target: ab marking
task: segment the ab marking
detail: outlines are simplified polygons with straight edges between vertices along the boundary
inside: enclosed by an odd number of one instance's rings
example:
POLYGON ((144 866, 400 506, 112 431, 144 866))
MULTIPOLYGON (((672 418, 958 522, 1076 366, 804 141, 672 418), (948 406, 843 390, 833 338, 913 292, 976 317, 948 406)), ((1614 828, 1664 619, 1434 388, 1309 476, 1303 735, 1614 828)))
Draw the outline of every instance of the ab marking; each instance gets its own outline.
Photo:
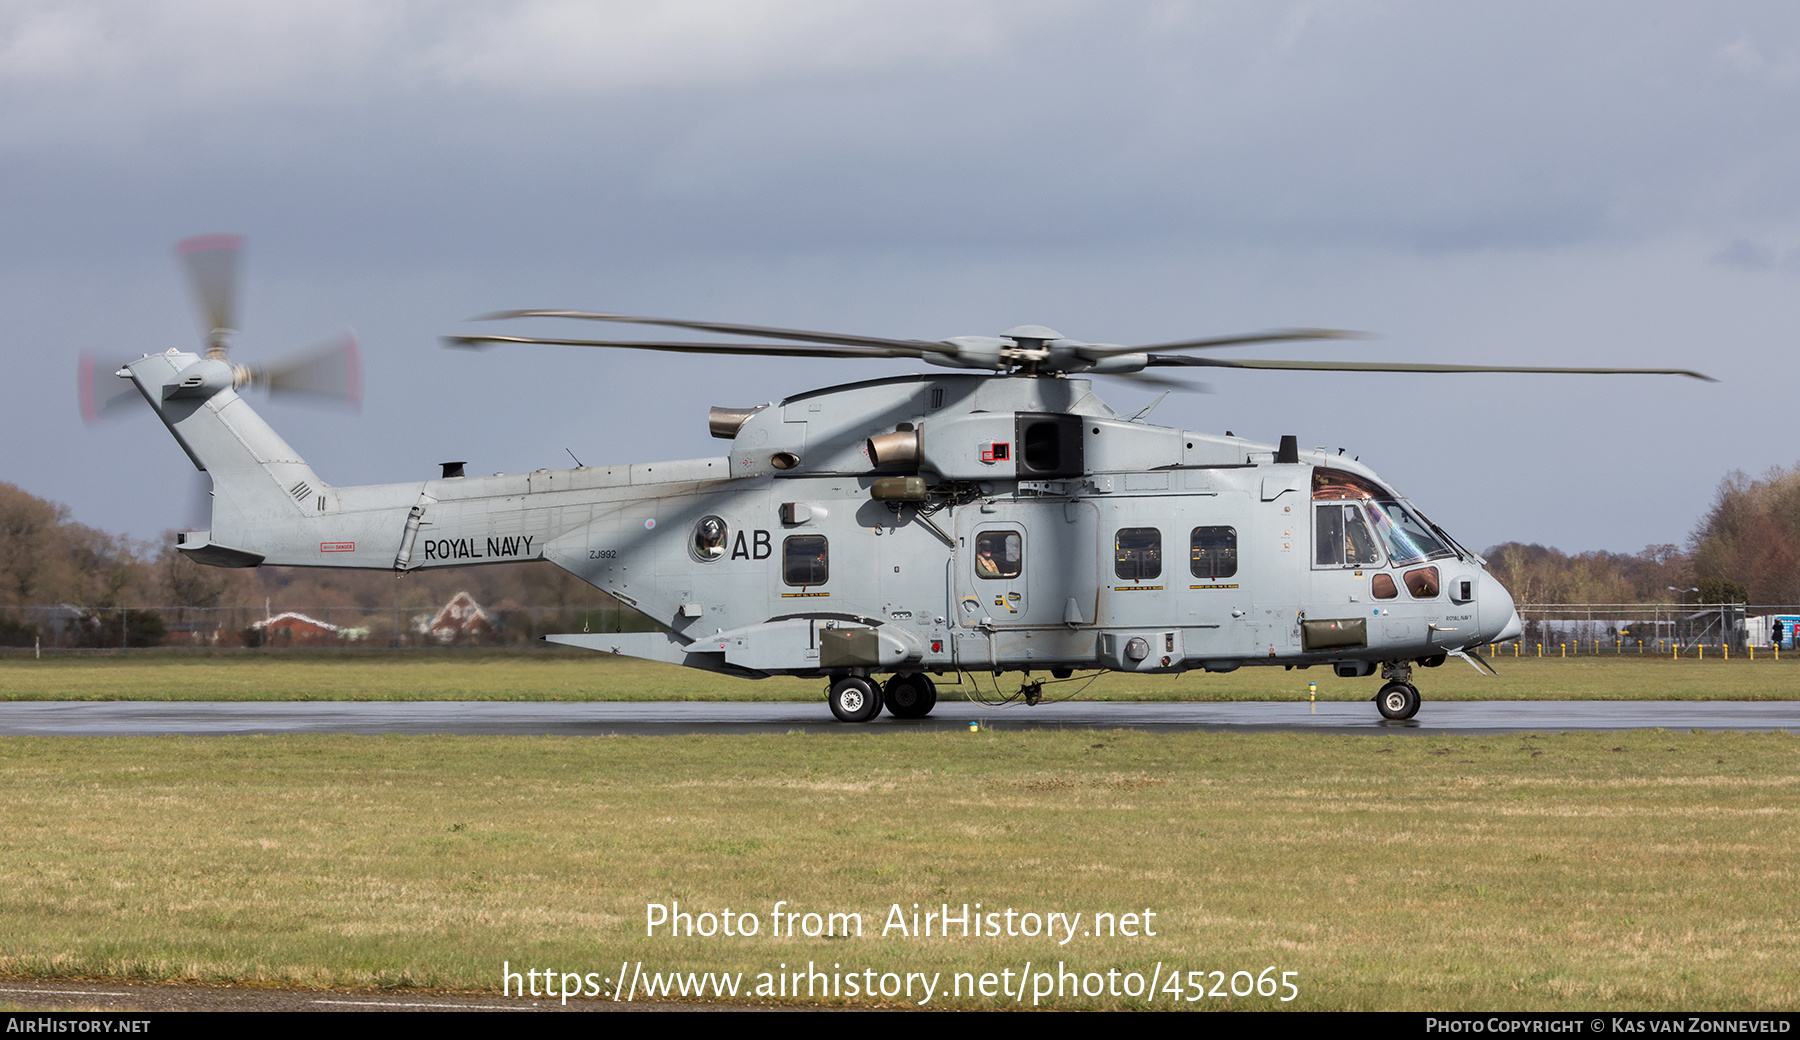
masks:
POLYGON ((749 559, 762 560, 770 557, 772 553, 770 531, 758 529, 752 531, 754 541, 747 547, 744 531, 739 531, 734 542, 731 559, 749 559))

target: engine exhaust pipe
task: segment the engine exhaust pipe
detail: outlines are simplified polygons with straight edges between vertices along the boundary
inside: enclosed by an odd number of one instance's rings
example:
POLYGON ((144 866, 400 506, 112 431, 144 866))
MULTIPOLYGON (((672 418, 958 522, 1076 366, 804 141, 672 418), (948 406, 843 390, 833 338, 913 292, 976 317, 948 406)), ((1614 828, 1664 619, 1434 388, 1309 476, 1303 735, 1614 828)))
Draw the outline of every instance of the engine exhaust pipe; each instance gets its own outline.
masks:
POLYGON ((869 458, 877 467, 905 465, 914 467, 921 461, 922 453, 920 432, 909 424, 902 424, 902 428, 892 433, 878 435, 868 439, 869 458))
POLYGON ((708 422, 711 437, 728 440, 734 439, 745 422, 753 415, 767 407, 767 404, 748 408, 734 408, 714 406, 709 409, 708 422))

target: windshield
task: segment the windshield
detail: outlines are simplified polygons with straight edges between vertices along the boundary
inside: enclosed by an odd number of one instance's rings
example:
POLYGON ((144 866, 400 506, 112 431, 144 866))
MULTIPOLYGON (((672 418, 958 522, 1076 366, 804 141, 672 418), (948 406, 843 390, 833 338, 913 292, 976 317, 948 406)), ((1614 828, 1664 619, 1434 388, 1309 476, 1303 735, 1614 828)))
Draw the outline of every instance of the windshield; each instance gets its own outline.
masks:
POLYGON ((1366 504, 1395 564, 1404 564, 1431 558, 1453 555, 1453 551, 1447 546, 1417 517, 1396 500, 1372 500, 1366 504))
POLYGON ((1378 534, 1387 548, 1391 563, 1400 565, 1457 554, 1422 516, 1399 496, 1351 473, 1319 467, 1315 469, 1313 477, 1313 497, 1315 501, 1357 502, 1366 509, 1378 534))

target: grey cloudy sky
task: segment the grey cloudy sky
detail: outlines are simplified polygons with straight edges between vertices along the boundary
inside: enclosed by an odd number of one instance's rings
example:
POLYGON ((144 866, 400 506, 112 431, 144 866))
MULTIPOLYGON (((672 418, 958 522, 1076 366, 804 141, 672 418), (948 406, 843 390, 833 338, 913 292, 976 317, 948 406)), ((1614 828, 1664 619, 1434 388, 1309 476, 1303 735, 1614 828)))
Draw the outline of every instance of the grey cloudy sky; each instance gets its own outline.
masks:
MULTIPOLYGON (((1347 448, 1469 544, 1535 540, 1573 550, 1683 541, 1726 471, 1795 464, 1795 289, 1800 286, 1800 9, 1786 3, 938 2, 405 3, 316 0, 307 4, 0 2, 0 284, 14 401, 0 413, 0 479, 68 504, 79 521, 148 538, 189 520, 191 465, 148 412, 89 431, 75 409, 76 354, 124 357, 199 341, 169 247, 188 234, 229 230, 249 236, 238 359, 267 358, 353 325, 364 342, 368 399, 360 416, 264 406, 268 418, 334 484, 416 479, 459 457, 475 472, 626 461, 713 455, 704 411, 911 368, 899 362, 703 359, 557 348, 446 352, 436 340, 479 312, 518 307, 590 308, 932 338, 1044 323, 1075 338, 1134 343, 1298 324, 1371 329, 1379 340, 1238 352, 1258 356, 1697 367, 1723 380, 1220 373, 1214 394, 1170 398, 1153 418, 1189 428, 1347 448)), ((1116 382, 1102 392, 1132 411, 1151 395, 1116 382)))

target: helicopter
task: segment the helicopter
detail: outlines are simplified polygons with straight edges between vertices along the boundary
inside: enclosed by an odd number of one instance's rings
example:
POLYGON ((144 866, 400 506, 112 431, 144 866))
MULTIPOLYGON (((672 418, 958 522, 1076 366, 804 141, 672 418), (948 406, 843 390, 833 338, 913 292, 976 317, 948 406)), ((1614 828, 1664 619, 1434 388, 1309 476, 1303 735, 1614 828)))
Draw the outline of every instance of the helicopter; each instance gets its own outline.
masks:
MULTIPOLYGON (((602 339, 477 333, 446 337, 447 346, 554 345, 758 356, 915 359, 936 370, 816 389, 757 406, 711 408, 708 430, 730 447, 717 457, 471 476, 450 462, 435 479, 341 488, 326 481, 239 394, 263 372, 229 362, 237 239, 213 235, 181 245, 208 327, 206 356, 171 348, 118 367, 213 485, 210 529, 179 533, 176 549, 195 562, 221 567, 304 566, 394 570, 532 561, 550 561, 656 621, 657 631, 549 634, 547 641, 752 679, 781 675, 823 678, 829 711, 846 724, 929 715, 943 676, 996 676, 995 699, 1040 703, 1046 681, 1076 681, 1075 672, 1227 673, 1244 666, 1326 667, 1342 678, 1381 676, 1373 701, 1384 719, 1411 719, 1421 708, 1414 667, 1436 667, 1454 655, 1491 672, 1474 650, 1522 635, 1513 599, 1483 561, 1358 460, 1301 449, 1292 434, 1273 444, 1151 424, 1148 408, 1122 416, 1095 394, 1094 375, 1169 382, 1148 370, 1209 368, 1372 372, 1513 372, 1705 376, 1689 370, 1224 359, 1188 353, 1259 343, 1348 338, 1353 332, 1300 328, 1134 346, 1080 341, 1032 324, 994 335, 915 340, 575 310, 514 310, 484 317, 623 323, 739 337, 735 341, 602 339), (1019 693, 1000 695, 998 676, 1023 673, 1019 693)), ((266 385, 343 392, 354 366, 327 353, 260 377, 266 385)))

